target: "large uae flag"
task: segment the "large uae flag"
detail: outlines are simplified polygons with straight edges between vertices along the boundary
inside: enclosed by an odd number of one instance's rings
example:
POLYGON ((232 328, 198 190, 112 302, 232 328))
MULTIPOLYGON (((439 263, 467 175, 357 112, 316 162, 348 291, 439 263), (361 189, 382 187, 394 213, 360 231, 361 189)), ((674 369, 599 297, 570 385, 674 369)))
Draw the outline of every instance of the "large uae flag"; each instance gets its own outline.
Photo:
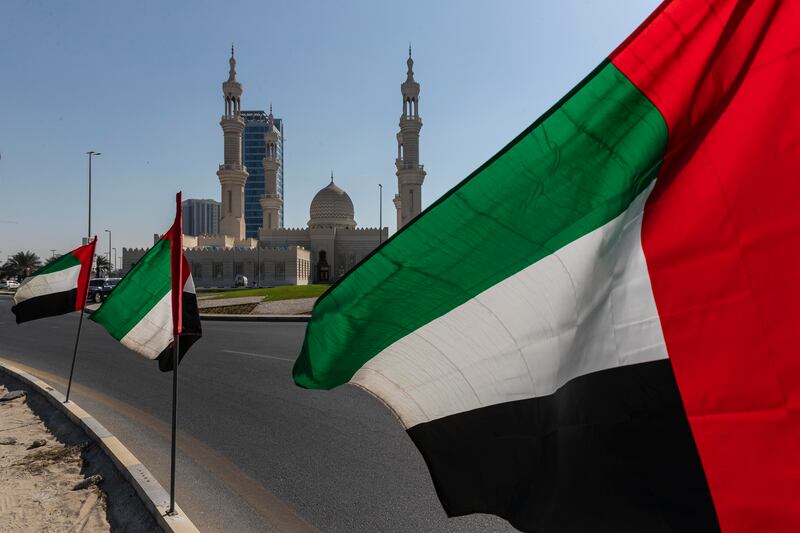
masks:
POLYGON ((177 198, 177 211, 174 225, 133 267, 114 289, 105 302, 90 318, 104 327, 111 335, 125 346, 149 359, 158 359, 160 370, 165 371, 173 370, 173 357, 174 335, 179 332, 179 353, 181 359, 192 345, 202 334, 195 289, 188 262, 182 252, 182 231, 180 201, 180 192, 177 198))
POLYGON ((28 321, 83 310, 93 263, 96 241, 96 237, 90 243, 65 254, 36 271, 22 282, 14 296, 14 305, 12 309, 18 324, 28 321))
POLYGON ((636 32, 563 99, 491 159, 435 203, 331 288, 316 304, 293 374, 298 386, 328 389, 349 381, 376 396, 395 413, 426 460, 440 499, 449 516, 480 512, 498 514, 520 529, 534 531, 800 531, 800 1, 666 1, 636 32))

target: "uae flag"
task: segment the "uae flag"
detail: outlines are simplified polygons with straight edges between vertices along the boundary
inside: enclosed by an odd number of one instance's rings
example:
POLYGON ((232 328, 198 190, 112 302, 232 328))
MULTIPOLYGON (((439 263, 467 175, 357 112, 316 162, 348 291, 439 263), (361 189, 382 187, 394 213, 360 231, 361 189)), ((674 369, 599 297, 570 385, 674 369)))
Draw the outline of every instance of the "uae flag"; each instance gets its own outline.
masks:
POLYGON ((636 32, 563 99, 503 149, 384 244, 317 301, 293 374, 298 386, 327 389, 348 382, 369 391, 393 411, 423 455, 447 514, 493 513, 528 531, 800 531, 800 106, 800 1, 666 1, 636 32))
POLYGON ((202 334, 195 289, 188 262, 182 252, 182 231, 180 201, 180 193, 178 193, 176 218, 173 226, 133 267, 114 289, 105 302, 90 318, 104 327, 111 335, 125 346, 149 359, 158 359, 160 371, 173 370, 173 357, 174 336, 179 333, 179 354, 181 359, 192 345, 202 334))
POLYGON ((89 281, 91 274, 96 242, 96 237, 88 244, 80 247, 62 256, 36 271, 22 282, 14 296, 14 305, 12 309, 18 324, 28 321, 83 310, 89 281))

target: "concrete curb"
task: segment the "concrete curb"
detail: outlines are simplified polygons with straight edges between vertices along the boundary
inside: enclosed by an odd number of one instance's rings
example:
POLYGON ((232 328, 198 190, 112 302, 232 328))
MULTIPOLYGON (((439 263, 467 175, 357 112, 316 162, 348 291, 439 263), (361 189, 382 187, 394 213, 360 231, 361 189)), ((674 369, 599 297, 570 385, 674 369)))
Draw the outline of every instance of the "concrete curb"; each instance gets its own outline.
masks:
POLYGON ((255 315, 233 314, 214 314, 207 313, 199 315, 202 321, 233 321, 256 322, 308 322, 312 316, 308 315, 255 315))
MULTIPOLYGON (((310 321, 311 315, 258 315, 236 314, 221 314, 201 313, 200 316, 201 321, 220 321, 263 322, 297 322, 301 323, 310 321)), ((85 311, 87 315, 92 314, 94 310, 87 307, 85 311)))
POLYGON ((0 362, 0 371, 30 386, 81 428, 91 439, 95 441, 114 464, 123 477, 128 481, 163 531, 181 533, 200 533, 176 503, 176 515, 166 516, 169 505, 169 495, 148 470, 122 443, 94 418, 72 401, 64 403, 65 396, 43 381, 28 373, 9 365, 0 362))

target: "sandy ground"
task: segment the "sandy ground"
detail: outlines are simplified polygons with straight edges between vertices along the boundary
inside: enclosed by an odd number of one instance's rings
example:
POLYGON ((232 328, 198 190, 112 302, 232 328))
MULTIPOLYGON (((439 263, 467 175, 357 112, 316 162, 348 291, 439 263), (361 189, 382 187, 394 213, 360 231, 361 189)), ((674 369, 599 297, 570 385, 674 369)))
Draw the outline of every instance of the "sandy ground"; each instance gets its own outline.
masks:
POLYGON ((53 532, 158 531, 157 526, 127 482, 121 478, 110 460, 86 434, 43 398, 6 374, 0 372, 0 396, 11 390, 23 390, 28 393, 24 397, 0 403, 0 532, 53 532), (103 481, 85 489, 73 490, 76 484, 93 475, 102 475, 103 481), (45 445, 28 449, 36 440, 43 440, 45 445))

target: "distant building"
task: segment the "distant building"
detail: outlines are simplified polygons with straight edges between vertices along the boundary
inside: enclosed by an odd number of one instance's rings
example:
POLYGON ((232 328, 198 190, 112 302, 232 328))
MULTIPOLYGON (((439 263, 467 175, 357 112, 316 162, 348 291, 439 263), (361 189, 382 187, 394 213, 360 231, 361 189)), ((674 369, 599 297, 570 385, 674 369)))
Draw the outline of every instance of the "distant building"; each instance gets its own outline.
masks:
MULTIPOLYGON (((223 163, 217 169, 222 201, 190 200, 184 203, 184 249, 197 287, 221 287, 234 285, 238 275, 246 276, 250 284, 265 286, 336 282, 388 238, 388 228, 357 227, 354 207, 350 196, 336 184, 332 173, 328 184, 315 195, 309 206, 309 220, 304 228, 284 228, 283 121, 274 117, 271 105, 269 112, 240 110, 243 87, 236 77, 236 60, 231 49, 229 78, 223 82, 224 113, 220 121, 223 137, 223 163), (194 215, 186 212, 188 202, 207 202, 215 204, 219 219, 217 228, 200 228, 194 225, 194 215)), ((422 205, 422 187, 426 173, 419 161, 419 136, 422 124, 418 107, 420 87, 413 74, 413 60, 409 49, 406 80, 401 85, 403 108, 397 136, 398 150, 395 161, 398 190, 394 198, 399 229, 419 215, 422 205)), ((144 255, 146 249, 127 249, 123 250, 124 272, 128 271, 144 255)))
MULTIPOLYGON (((265 182, 263 162, 265 155, 265 134, 271 126, 277 134, 277 159, 280 163, 277 176, 277 193, 282 199, 284 192, 283 154, 283 122, 281 118, 273 118, 272 127, 269 123, 269 115, 263 111, 241 111, 240 115, 245 121, 245 126, 243 134, 243 162, 249 174, 244 189, 245 198, 244 213, 246 238, 257 238, 259 229, 262 223, 262 211, 260 200, 265 191, 265 182)), ((278 214, 278 227, 284 227, 284 214, 282 206, 278 214)), ((270 116, 272 111, 270 107, 270 116)))
POLYGON ((183 230, 186 235, 198 236, 199 235, 215 235, 219 234, 220 209, 220 202, 212 199, 188 199, 182 202, 183 230))

